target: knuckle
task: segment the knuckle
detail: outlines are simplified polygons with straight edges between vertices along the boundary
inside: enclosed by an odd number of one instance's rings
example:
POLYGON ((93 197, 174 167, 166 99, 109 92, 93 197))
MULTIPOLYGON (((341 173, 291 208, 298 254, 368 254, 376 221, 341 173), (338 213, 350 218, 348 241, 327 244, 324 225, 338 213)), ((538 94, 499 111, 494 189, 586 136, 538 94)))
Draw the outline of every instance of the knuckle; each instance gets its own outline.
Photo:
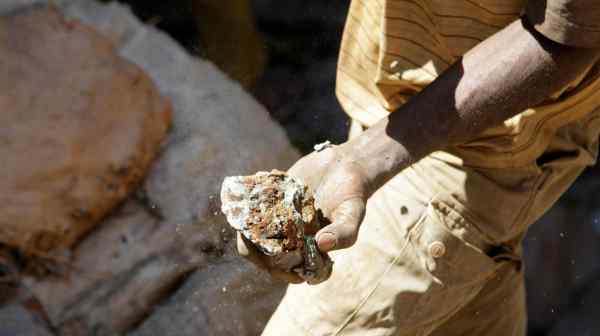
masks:
POLYGON ((248 248, 243 240, 239 239, 238 238, 237 245, 237 251, 240 256, 244 257, 248 257, 248 256, 250 253, 248 248))
POLYGON ((276 270, 270 269, 268 269, 268 272, 271 277, 277 280, 278 280, 289 283, 297 284, 303 282, 303 280, 291 273, 276 270))
POLYGON ((358 237, 358 224, 351 220, 347 220, 344 224, 340 225, 339 231, 339 242, 342 246, 347 247, 352 246, 356 241, 358 237))
POLYGON ((248 257, 248 252, 246 250, 240 249, 238 246, 237 252, 239 256, 246 258, 248 257))
POLYGON ((353 230, 353 231, 346 234, 347 235, 342 236, 339 243, 341 248, 345 248, 350 247, 356 243, 358 236, 357 232, 353 230))

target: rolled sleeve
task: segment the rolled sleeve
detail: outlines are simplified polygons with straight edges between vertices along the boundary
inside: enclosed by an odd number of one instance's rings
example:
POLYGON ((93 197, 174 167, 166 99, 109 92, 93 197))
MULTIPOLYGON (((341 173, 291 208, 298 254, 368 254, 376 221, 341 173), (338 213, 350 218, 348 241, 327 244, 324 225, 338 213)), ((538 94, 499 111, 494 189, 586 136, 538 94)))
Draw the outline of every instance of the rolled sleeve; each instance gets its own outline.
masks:
POLYGON ((578 47, 595 48, 600 48, 600 0, 529 0, 527 6, 525 15, 531 24, 542 34, 548 38, 562 44, 578 47))

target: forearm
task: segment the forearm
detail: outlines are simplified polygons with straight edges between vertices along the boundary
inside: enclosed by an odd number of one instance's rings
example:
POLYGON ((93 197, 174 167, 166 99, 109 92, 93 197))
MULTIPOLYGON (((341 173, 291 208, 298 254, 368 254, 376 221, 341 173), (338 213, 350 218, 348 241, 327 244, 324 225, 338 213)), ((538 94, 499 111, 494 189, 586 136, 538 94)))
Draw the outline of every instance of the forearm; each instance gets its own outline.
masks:
POLYGON ((530 107, 537 105, 572 81, 598 58, 598 50, 569 47, 550 41, 517 21, 481 43, 471 50, 427 87, 398 110, 371 127, 360 136, 341 146, 345 158, 358 166, 364 172, 372 193, 394 175, 418 160, 435 151, 470 140, 485 129, 496 125, 530 107))

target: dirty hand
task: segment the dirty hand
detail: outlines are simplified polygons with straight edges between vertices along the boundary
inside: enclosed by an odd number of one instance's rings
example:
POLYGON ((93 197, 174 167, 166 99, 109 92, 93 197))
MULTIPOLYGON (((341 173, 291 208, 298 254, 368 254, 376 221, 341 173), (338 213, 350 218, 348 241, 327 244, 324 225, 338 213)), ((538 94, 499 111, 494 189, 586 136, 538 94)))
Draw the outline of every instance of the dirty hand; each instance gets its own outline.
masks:
MULTIPOLYGON (((327 225, 316 232, 316 238, 319 249, 323 253, 352 246, 356 240, 359 228, 364 216, 367 196, 367 180, 360 167, 346 159, 339 146, 327 148, 321 151, 312 153, 300 159, 287 172, 294 177, 302 180, 314 194, 317 209, 321 211, 327 225)), ((238 250, 241 255, 268 271, 275 278, 291 283, 300 283, 305 281, 295 273, 269 268, 268 257, 257 251, 242 235, 238 234, 238 250)), ((313 235, 315 232, 305 232, 313 235)))

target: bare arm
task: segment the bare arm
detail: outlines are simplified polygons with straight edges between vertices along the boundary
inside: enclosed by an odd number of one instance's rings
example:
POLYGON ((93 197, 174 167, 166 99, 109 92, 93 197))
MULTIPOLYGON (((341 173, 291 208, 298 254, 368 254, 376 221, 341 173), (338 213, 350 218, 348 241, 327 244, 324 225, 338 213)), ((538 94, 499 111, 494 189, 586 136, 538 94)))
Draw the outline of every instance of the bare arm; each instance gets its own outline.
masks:
POLYGON ((414 162, 434 151, 469 140, 485 129, 494 126, 526 109, 539 103, 572 81, 599 57, 600 50, 569 47, 549 40, 522 21, 518 20, 472 49, 431 84, 393 114, 382 120, 355 139, 341 146, 345 159, 361 168, 369 186, 369 192, 373 192, 394 175, 414 162))
MULTIPOLYGON (((572 81, 600 57, 600 50, 570 47, 550 40, 526 25, 522 20, 518 20, 487 39, 471 50, 422 91, 389 117, 383 119, 358 137, 342 145, 319 152, 314 152, 298 161, 290 170, 290 174, 302 178, 316 193, 317 202, 323 214, 331 223, 320 230, 316 236, 319 248, 323 252, 350 247, 356 241, 360 226, 366 210, 366 199, 390 178, 423 157, 437 150, 472 139, 485 129, 497 125, 527 108, 539 104, 572 81)), ((272 274, 289 282, 299 282, 304 281, 294 274, 272 274)), ((241 254, 251 258, 255 253, 240 240, 238 247, 241 254)))

